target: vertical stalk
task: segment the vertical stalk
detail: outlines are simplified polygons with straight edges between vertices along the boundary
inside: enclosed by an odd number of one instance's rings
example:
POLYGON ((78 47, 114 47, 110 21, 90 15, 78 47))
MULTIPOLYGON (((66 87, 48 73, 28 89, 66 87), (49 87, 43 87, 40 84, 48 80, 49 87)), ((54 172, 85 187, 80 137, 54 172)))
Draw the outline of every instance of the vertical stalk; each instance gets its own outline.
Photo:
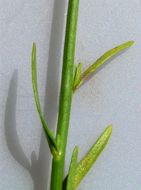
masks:
POLYGON ((60 151, 60 155, 58 159, 54 158, 53 159, 52 165, 51 184, 51 190, 62 190, 62 187, 64 175, 64 168, 65 156, 67 140, 68 132, 70 117, 72 98, 72 94, 73 74, 74 62, 75 52, 76 34, 77 26, 78 14, 79 0, 69 0, 68 9, 65 40, 64 49, 63 65, 62 74, 61 89, 60 94, 59 111, 57 129, 57 139, 60 143, 59 149, 60 151))

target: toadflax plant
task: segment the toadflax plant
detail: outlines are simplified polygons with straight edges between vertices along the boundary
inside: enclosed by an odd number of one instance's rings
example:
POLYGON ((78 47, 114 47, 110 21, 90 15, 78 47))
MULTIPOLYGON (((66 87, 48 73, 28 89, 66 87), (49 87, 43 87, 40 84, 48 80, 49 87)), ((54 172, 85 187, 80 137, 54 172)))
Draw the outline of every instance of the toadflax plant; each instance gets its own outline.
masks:
POLYGON ((55 133, 50 129, 44 117, 41 109, 39 97, 38 92, 37 78, 36 59, 36 46, 33 42, 32 53, 32 82, 35 101, 37 109, 42 125, 52 156, 52 166, 51 177, 50 190, 76 190, 78 186, 83 179, 96 161, 98 157, 101 153, 107 144, 112 132, 112 127, 110 124, 104 131, 96 142, 90 149, 84 157, 79 161, 77 157, 78 157, 78 147, 76 146, 73 151, 70 165, 68 173, 65 178, 64 174, 65 157, 67 141, 69 125, 71 108, 72 100, 73 95, 80 86, 94 73, 110 59, 119 53, 133 45, 134 41, 129 41, 118 46, 110 50, 105 53, 90 66, 84 71, 83 70, 81 62, 77 65, 74 64, 75 48, 76 38, 77 22, 78 16, 79 0, 69 0, 68 7, 68 11, 67 18, 65 39, 63 60, 62 77, 60 93, 60 97, 58 114, 57 129, 55 133))

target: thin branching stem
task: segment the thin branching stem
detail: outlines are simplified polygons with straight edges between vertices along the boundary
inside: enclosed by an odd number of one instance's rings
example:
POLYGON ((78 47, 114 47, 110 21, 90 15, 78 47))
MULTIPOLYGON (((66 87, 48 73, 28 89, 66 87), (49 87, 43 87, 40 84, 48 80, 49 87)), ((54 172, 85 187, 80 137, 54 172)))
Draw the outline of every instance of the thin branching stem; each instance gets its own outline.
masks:
POLYGON ((60 95, 59 108, 57 127, 57 131, 55 135, 48 126, 46 121, 42 112, 38 91, 37 77, 36 62, 36 46, 33 42, 31 65, 32 65, 32 80, 33 90, 36 106, 42 125, 44 131, 53 157, 52 162, 51 179, 50 190, 76 190, 78 186, 89 171, 92 167, 103 150, 106 146, 108 142, 112 132, 112 125, 108 126, 96 142, 89 150, 85 156, 79 161, 77 160, 78 156, 78 147, 76 146, 73 152, 70 166, 68 174, 64 180, 64 170, 66 149, 71 110, 72 98, 73 93, 84 83, 86 79, 94 73, 100 68, 109 60, 119 53, 133 45, 135 41, 129 41, 113 48, 105 53, 91 65, 82 73, 82 63, 79 63, 77 66, 74 64, 75 52, 76 37, 78 14, 79 4, 79 0, 69 0, 68 5, 68 10, 66 26, 66 31, 64 49, 62 75, 60 95))
POLYGON ((63 65, 62 74, 62 78, 60 95, 59 112, 57 130, 57 137, 56 135, 57 141, 61 142, 60 143, 60 155, 59 159, 57 159, 53 158, 52 166, 51 185, 51 190, 62 190, 62 186, 64 175, 64 169, 65 155, 67 140, 69 123, 72 99, 72 95, 73 75, 74 62, 75 50, 76 34, 77 26, 78 10, 79 4, 79 0, 69 0, 68 9, 66 32, 64 50, 63 65))

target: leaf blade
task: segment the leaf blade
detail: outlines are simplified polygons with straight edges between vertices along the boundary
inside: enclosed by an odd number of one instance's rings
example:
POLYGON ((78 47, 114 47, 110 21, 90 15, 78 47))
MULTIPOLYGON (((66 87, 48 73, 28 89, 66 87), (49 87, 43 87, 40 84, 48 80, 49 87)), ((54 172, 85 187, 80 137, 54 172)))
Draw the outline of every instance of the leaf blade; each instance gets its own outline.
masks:
MULTIPOLYGON (((75 89, 77 87, 78 89, 78 84, 81 78, 82 72, 82 63, 79 63, 76 67, 75 72, 73 85, 73 89, 75 89)), ((79 85, 81 85, 80 83, 79 85)))
POLYGON ((53 138, 53 134, 52 132, 48 127, 43 115, 42 110, 41 112, 41 107, 39 97, 38 91, 37 76, 37 71, 36 67, 37 63, 36 58, 36 45, 37 44, 33 43, 32 50, 31 62, 32 78, 32 83, 34 98, 35 102, 39 117, 41 121, 42 125, 43 128, 48 141, 51 152, 54 154, 55 151, 57 151, 57 146, 54 136, 53 138))
POLYGON ((75 182, 74 184, 75 179, 74 181, 75 177, 77 164, 78 151, 78 147, 76 146, 73 151, 70 165, 69 172, 67 178, 67 186, 66 190, 75 190, 76 189, 75 186, 75 182))
POLYGON ((92 146, 88 152, 84 157, 78 164, 76 170, 75 183, 75 187, 77 187, 88 172, 96 161, 99 156, 103 150, 106 146, 106 144, 107 144, 112 133, 112 126, 110 126, 112 125, 108 126, 98 139, 94 145, 92 146))
POLYGON ((77 84, 75 88, 75 90, 80 87, 89 76, 95 72, 102 66, 110 59, 114 57, 114 56, 118 54, 124 50, 130 47, 134 44, 134 41, 130 41, 126 42, 115 47, 111 49, 106 52, 99 58, 90 66, 83 72, 80 79, 77 84))

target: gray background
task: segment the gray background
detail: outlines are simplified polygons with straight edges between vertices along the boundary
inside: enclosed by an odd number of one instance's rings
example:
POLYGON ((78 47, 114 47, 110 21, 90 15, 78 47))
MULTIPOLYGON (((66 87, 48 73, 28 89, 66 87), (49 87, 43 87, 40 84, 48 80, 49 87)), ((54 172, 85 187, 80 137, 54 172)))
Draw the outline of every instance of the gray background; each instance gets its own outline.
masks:
MULTIPOLYGON (((141 86, 141 13, 141 0, 80 0, 80 6, 76 54, 76 62, 84 62, 84 69, 103 53, 107 50, 123 42, 130 40, 135 40, 136 44, 131 48, 112 60, 102 69, 74 95, 66 160, 66 173, 68 169, 71 155, 74 145, 79 145, 79 158, 81 158, 108 124, 112 123, 114 127, 111 139, 107 147, 93 168, 80 186, 78 190, 140 190, 141 184, 141 86)), ((37 42, 38 56, 38 73, 40 97, 50 126, 55 128, 58 103, 57 104, 58 90, 58 86, 60 83, 60 72, 62 50, 67 0, 0 0, 0 109, 0 190, 45 190, 49 180, 50 162, 50 154, 43 135, 34 103, 31 85, 31 77, 30 60, 31 46, 33 41, 37 42)))

